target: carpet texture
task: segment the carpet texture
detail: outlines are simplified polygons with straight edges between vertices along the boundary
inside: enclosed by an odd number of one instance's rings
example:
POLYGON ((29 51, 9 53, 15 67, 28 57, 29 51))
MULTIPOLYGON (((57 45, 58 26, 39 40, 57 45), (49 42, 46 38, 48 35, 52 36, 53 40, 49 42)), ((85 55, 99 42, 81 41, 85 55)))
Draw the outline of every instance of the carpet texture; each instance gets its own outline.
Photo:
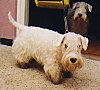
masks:
POLYGON ((84 67, 79 70, 75 71, 75 72, 72 78, 65 78, 63 82, 61 84, 57 85, 52 84, 46 77, 42 69, 38 68, 24 69, 18 68, 16 65, 16 61, 13 56, 11 52, 11 47, 2 45, 0 45, 0 90, 100 90, 100 61, 97 61, 88 59, 84 60, 84 67))

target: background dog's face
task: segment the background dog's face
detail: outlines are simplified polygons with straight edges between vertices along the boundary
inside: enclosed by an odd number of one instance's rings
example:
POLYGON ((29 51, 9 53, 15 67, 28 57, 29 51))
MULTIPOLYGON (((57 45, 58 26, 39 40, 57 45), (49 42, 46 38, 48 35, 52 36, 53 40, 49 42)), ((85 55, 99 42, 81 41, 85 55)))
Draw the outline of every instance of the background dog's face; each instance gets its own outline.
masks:
POLYGON ((72 8, 73 8, 75 12, 74 13, 74 20, 81 18, 82 19, 85 21, 87 21, 87 12, 91 12, 92 10, 92 6, 84 2, 78 2, 74 3, 72 8))
POLYGON ((61 61, 63 68, 64 72, 65 71, 73 72, 77 67, 82 67, 83 63, 83 59, 81 55, 81 53, 82 47, 85 51, 87 49, 88 43, 88 39, 85 37, 81 36, 81 35, 69 32, 70 33, 65 34, 64 38, 63 39, 61 47, 63 54, 62 60, 61 61))

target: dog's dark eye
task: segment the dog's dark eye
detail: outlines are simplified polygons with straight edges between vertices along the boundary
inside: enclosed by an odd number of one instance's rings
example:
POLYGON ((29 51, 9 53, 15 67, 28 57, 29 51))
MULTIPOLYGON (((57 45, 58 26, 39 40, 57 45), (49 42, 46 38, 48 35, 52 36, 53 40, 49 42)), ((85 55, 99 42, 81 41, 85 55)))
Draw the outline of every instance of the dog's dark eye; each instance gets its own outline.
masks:
POLYGON ((78 45, 78 48, 81 48, 81 45, 78 45))
POLYGON ((77 6, 73 9, 75 10, 79 8, 79 6, 77 6))
POLYGON ((65 43, 65 48, 67 48, 68 47, 65 43))

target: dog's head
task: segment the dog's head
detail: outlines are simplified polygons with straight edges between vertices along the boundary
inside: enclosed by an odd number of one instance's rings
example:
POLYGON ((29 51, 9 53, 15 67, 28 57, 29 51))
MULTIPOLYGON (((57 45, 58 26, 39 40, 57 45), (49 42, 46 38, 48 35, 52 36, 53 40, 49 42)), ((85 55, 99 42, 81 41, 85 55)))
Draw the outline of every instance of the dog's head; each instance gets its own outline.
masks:
POLYGON ((81 35, 70 32, 68 34, 67 32, 64 36, 63 34, 63 39, 62 39, 60 47, 61 47, 62 53, 63 54, 61 62, 64 72, 65 71, 73 72, 78 66, 78 68, 82 67, 83 63, 83 58, 81 54, 81 50, 83 49, 86 50, 88 46, 88 39, 85 37, 81 36, 81 35))
POLYGON ((92 10, 92 6, 87 3, 83 2, 77 2, 75 3, 74 3, 72 8, 73 8, 75 12, 74 13, 74 20, 79 19, 84 19, 82 20, 87 21, 87 12, 91 12, 92 10))

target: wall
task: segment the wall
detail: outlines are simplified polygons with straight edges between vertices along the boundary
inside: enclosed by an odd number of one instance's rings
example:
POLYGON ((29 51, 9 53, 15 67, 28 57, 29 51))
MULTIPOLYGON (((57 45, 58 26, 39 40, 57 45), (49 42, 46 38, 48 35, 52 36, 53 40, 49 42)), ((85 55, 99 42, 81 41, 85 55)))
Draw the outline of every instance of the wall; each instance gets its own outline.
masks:
POLYGON ((14 39, 16 35, 16 30, 8 21, 7 15, 10 10, 11 12, 13 17, 15 18, 16 16, 16 12, 17 8, 16 10, 17 6, 17 0, 0 0, 0 37, 3 38, 14 39))

